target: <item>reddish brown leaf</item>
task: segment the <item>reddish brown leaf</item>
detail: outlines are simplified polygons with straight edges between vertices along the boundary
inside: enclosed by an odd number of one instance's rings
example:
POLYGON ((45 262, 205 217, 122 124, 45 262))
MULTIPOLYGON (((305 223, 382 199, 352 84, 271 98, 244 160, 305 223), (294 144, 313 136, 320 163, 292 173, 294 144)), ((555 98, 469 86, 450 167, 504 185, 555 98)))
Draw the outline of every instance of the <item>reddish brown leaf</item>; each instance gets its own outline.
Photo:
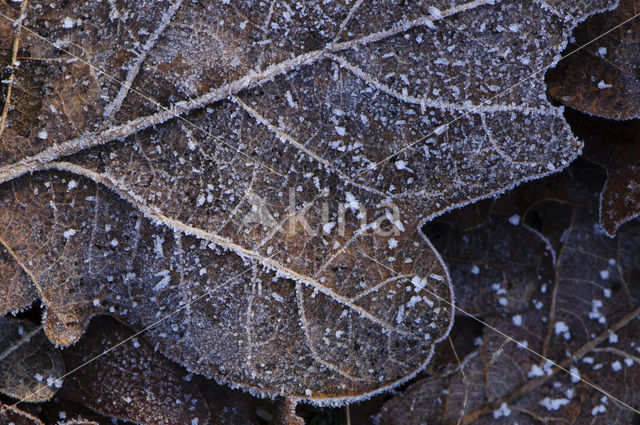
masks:
POLYGON ((620 0, 620 6, 613 11, 593 16, 578 26, 574 32, 574 39, 565 52, 571 52, 587 43, 588 45, 559 62, 556 68, 549 72, 547 78, 549 94, 554 98, 576 109, 594 115, 617 119, 627 119, 640 117, 640 20, 634 19, 602 37, 604 33, 632 18, 640 12, 640 2, 636 0, 620 0))
POLYGON ((419 231, 424 220, 565 167, 579 152, 582 144, 572 135, 560 110, 546 100, 540 71, 559 54, 572 28, 587 16, 612 5, 614 0, 572 1, 493 0, 412 2, 308 1, 291 6, 277 2, 170 1, 159 7, 157 1, 113 2, 32 0, 0 3, 3 58, 8 77, 1 95, 5 111, 0 136, 10 142, 0 148, 0 233, 6 252, 2 268, 15 277, 8 288, 18 297, 5 308, 9 310, 39 297, 46 309, 45 331, 52 341, 65 346, 79 340, 93 314, 113 312, 138 329, 154 324, 147 336, 160 351, 195 372, 265 395, 280 395, 327 404, 351 401, 401 384, 423 369, 451 327, 453 294, 444 263, 419 231), (155 322, 182 307, 174 316, 155 322))
POLYGON ((13 320, 0 317, 0 392, 16 399, 32 402, 40 402, 50 399, 58 390, 62 384, 61 378, 64 373, 64 365, 59 353, 54 346, 45 336, 41 326, 35 326, 27 321, 13 320))
POLYGON ((190 382, 183 371, 158 353, 140 336, 118 346, 96 360, 84 365, 88 361, 99 355, 105 350, 132 336, 133 332, 110 317, 97 317, 91 323, 84 336, 74 345, 64 350, 64 358, 69 370, 79 369, 68 377, 60 393, 60 397, 72 400, 91 408, 104 415, 146 425, 161 425, 206 424, 209 419, 209 412, 203 398, 196 385, 190 382))
MULTIPOLYGON (((573 169, 574 178, 589 184, 572 186, 583 193, 577 196, 592 200, 586 205, 573 207, 557 258, 553 283, 531 298, 527 311, 491 320, 487 329, 480 347, 464 359, 462 365, 416 383, 403 394, 386 403, 379 417, 380 424, 456 424, 533 424, 545 422, 628 424, 637 419, 632 411, 617 403, 614 397, 636 409, 640 406, 640 398, 635 390, 640 374, 637 337, 640 333, 640 287, 637 271, 640 267, 637 247, 640 242, 640 223, 633 222, 623 228, 615 240, 610 239, 597 227, 597 189, 602 180, 596 172, 573 169), (525 346, 550 359, 573 373, 569 375, 527 350, 525 346), (604 393, 581 381, 578 376, 603 389, 604 393), (508 340, 506 336, 514 338, 520 345, 508 340)), ((467 278, 469 285, 486 283, 467 278)), ((505 249, 517 249, 517 243, 505 249)))

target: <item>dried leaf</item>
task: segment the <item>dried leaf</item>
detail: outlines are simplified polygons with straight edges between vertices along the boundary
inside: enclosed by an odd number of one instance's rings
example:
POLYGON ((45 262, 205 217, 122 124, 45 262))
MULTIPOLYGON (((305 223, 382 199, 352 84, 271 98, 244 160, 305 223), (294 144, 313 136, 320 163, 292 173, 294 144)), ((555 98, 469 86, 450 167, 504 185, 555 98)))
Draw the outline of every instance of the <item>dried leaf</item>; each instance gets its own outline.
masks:
POLYGON ((584 157, 606 169, 608 178, 603 186, 600 198, 600 223, 605 231, 613 237, 619 226, 640 214, 640 120, 616 121, 597 118, 585 119, 584 115, 570 109, 567 113, 567 118, 572 125, 575 133, 585 141, 584 157))
MULTIPOLYGON (((558 253, 553 284, 532 297, 527 311, 497 319, 489 323, 498 331, 487 329, 480 348, 465 358, 459 367, 415 383, 403 394, 386 403, 379 417, 381 424, 455 423, 492 424, 531 424, 545 422, 628 424, 637 419, 632 411, 619 404, 613 397, 638 409, 640 399, 634 388, 640 377, 637 335, 640 331, 640 286, 636 280, 640 262, 637 251, 640 235, 640 223, 633 222, 623 228, 615 240, 608 238, 596 224, 596 189, 602 181, 599 175, 573 170, 590 181, 582 195, 591 199, 587 205, 574 207, 570 212, 571 219, 563 240, 562 250, 558 253), (534 355, 525 346, 541 354, 570 371, 572 376, 534 355), (596 390, 579 377, 603 389, 605 393, 596 390), (513 338, 522 345, 507 340, 506 336, 513 338)), ((482 280, 469 277, 468 285, 485 284, 482 280)))
POLYGON ((296 414, 296 407, 297 403, 289 399, 281 399, 277 404, 276 411, 272 420, 273 425, 304 425, 305 421, 296 414))
POLYGON ((9 405, 6 405, 0 402, 0 425, 43 425, 43 423, 37 418, 27 413, 9 405))
POLYGON ((640 22, 637 18, 621 25, 638 13, 640 2, 636 0, 620 0, 620 5, 613 11, 593 16, 577 27, 574 33, 574 40, 566 50, 570 52, 594 40, 595 41, 559 62, 557 67, 549 72, 547 78, 549 93, 552 97, 580 111, 599 116, 616 119, 640 118, 640 22), (620 27, 602 37, 599 37, 618 25, 620 27))
MULTIPOLYGON (((42 411, 40 415, 44 423, 53 424, 57 424, 66 420, 79 419, 96 422, 101 425, 113 425, 113 419, 99 414, 93 410, 83 405, 67 399, 63 399, 58 396, 63 392, 59 392, 56 397, 49 401, 40 405, 42 411)), ((130 422, 119 421, 124 425, 131 425, 130 422)))
MULTIPOLYGON (((548 2, 479 0, 457 3, 433 1, 425 5, 353 2, 280 4, 241 2, 167 2, 165 9, 149 1, 120 3, 69 1, 59 7, 35 0, 17 5, 2 3, 1 12, 54 42, 56 46, 2 18, 0 34, 10 35, 22 61, 38 60, 41 102, 37 123, 17 128, 14 116, 7 116, 5 133, 17 140, 0 152, 0 228, 9 263, 14 262, 31 278, 12 281, 10 290, 29 295, 31 284, 47 308, 46 333, 55 342, 68 345, 79 338, 91 316, 111 309, 139 329, 192 300, 204 298, 151 329, 150 336, 159 349, 191 370, 263 394, 279 394, 326 403, 346 401, 402 383, 422 369, 451 327, 453 298, 445 266, 419 230, 424 220, 566 166, 581 149, 560 112, 545 100, 543 79, 530 76, 558 55, 571 29, 589 14, 613 5, 613 0, 548 2), (120 86, 101 71, 127 83, 120 86), (495 98, 501 89, 512 86, 510 92, 495 98), (403 279, 378 264, 393 268, 403 279)), ((5 93, 5 106, 22 103, 18 88, 13 100, 5 93)), ((10 75, 22 73, 14 63, 10 75)))
POLYGON ((238 390, 232 390, 227 387, 218 385, 210 380, 206 380, 195 375, 193 379, 199 387, 204 397, 211 413, 210 425, 258 425, 258 418, 257 414, 258 408, 257 400, 245 392, 238 390))
POLYGON ((52 343, 45 337, 41 327, 37 327, 26 321, 12 320, 0 317, 0 376, 0 392, 17 399, 33 402, 39 402, 48 400, 56 393, 62 384, 61 378, 64 373, 64 366, 62 359, 52 343))
POLYGON ((30 283, 29 277, 19 263, 15 261, 4 245, 0 242, 0 275, 3 279, 3 283, 0 286, 0 314, 5 314, 8 312, 15 312, 29 305, 37 299, 37 293, 30 283))
POLYGON ((91 363, 81 366, 86 362, 102 353, 105 348, 110 348, 132 336, 133 332, 113 319, 105 317, 98 317, 93 320, 84 336, 75 344, 64 351, 64 358, 69 370, 76 370, 65 382, 60 397, 80 403, 104 415, 141 424, 157 425, 164 424, 206 424, 209 420, 209 413, 205 402, 196 385, 185 379, 186 374, 174 364, 155 352, 148 342, 141 338, 135 338, 115 348, 91 363))
POLYGON ((549 285, 553 275, 553 263, 555 254, 544 238, 524 225, 520 216, 515 214, 509 217, 493 215, 485 223, 467 231, 447 223, 450 216, 445 216, 425 226, 426 233, 442 255, 450 270, 456 296, 456 306, 471 315, 485 317, 495 315, 516 314, 527 310, 532 297, 542 285, 549 285))

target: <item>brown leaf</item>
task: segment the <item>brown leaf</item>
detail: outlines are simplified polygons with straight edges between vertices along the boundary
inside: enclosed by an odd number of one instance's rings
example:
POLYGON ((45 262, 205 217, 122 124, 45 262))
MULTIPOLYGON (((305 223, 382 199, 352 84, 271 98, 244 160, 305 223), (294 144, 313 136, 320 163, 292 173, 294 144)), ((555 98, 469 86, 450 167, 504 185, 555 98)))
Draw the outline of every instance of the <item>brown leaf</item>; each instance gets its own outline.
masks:
MULTIPOLYGON (((113 425, 113 419, 98 413, 83 405, 67 399, 63 399, 59 396, 61 392, 51 400, 45 403, 40 404, 41 412, 39 416, 43 422, 50 424, 57 424, 66 420, 81 419, 96 422, 100 425, 113 425)), ((122 425, 131 425, 131 422, 120 421, 122 425)))
POLYGON ((548 286, 553 278, 554 253, 547 240, 526 226, 519 215, 515 214, 509 217, 493 215, 485 223, 467 231, 448 223, 449 215, 425 225, 425 231, 443 257, 450 270, 456 296, 456 307, 469 314, 483 317, 495 315, 514 314, 527 310, 532 298, 543 285, 548 286))
POLYGON ((209 420, 209 413, 204 400, 196 385, 188 381, 185 373, 175 365, 153 350, 149 343, 142 338, 135 338, 120 345, 115 345, 130 338, 134 333, 125 326, 110 317, 97 317, 92 322, 84 336, 74 345, 64 350, 64 359, 69 370, 76 370, 67 378, 59 396, 80 403, 104 415, 132 422, 151 425, 170 424, 206 424, 209 420), (100 355, 106 348, 116 347, 93 362, 83 365, 88 361, 100 355))
POLYGON ((547 76, 549 94, 554 98, 576 109, 594 115, 616 119, 640 118, 640 20, 634 19, 601 37, 605 33, 635 16, 640 9, 640 2, 636 0, 620 0, 620 5, 615 10, 593 16, 578 26, 574 32, 574 37, 566 52, 571 52, 591 41, 595 41, 560 61, 555 69, 551 70, 547 76))
POLYGON ((605 231, 612 236, 622 224, 636 217, 640 212, 640 120, 618 121, 596 118, 585 119, 584 115, 576 111, 568 110, 566 116, 573 126, 575 134, 585 140, 585 147, 584 156, 607 170, 607 179, 603 186, 600 198, 600 223, 605 231))
POLYGON ((37 418, 27 413, 9 405, 6 405, 0 402, 0 425, 43 425, 43 423, 37 418))
MULTIPOLYGON (((618 399, 636 409, 640 406, 640 399, 634 389, 640 377, 637 336, 640 331, 640 286, 637 281, 637 271, 640 264, 637 249, 640 232, 640 223, 634 222, 625 227, 613 241, 596 227, 596 189, 603 179, 592 171, 574 170, 581 180, 591 182, 581 189, 579 185, 572 186, 591 199, 588 205, 575 207, 570 211, 571 219, 563 240, 562 250, 557 253, 554 282, 532 298, 527 311, 492 320, 479 349, 466 357, 459 367, 415 383, 403 394, 386 403, 379 417, 381 424, 447 424, 451 423, 496 424, 531 424, 545 422, 628 424, 635 418, 634 412, 619 404, 618 399), (571 375, 528 351, 525 347, 542 354, 573 374, 571 375), (579 377, 603 389, 604 393, 581 381, 579 377), (508 336, 518 341, 520 345, 508 340, 508 336)), ((468 284, 477 284, 471 278, 468 284)))
MULTIPOLYGON (((191 370, 263 394, 279 394, 322 403, 343 402, 400 384, 421 370, 451 326, 453 298, 445 265, 419 231, 424 220, 566 166, 581 149, 562 116, 543 96, 544 82, 530 74, 553 61, 576 22, 614 2, 546 1, 547 9, 527 0, 415 4, 345 2, 284 4, 173 1, 164 9, 149 1, 124 3, 69 1, 53 9, 48 2, 34 0, 18 5, 2 2, 2 13, 25 24, 25 29, 0 19, 0 33, 10 35, 22 61, 37 60, 43 79, 37 124, 21 131, 8 116, 6 129, 22 139, 2 150, 0 170, 0 232, 10 268, 23 271, 30 277, 11 284, 27 300, 36 293, 47 308, 45 331, 53 341, 65 345, 78 340, 91 316, 112 309, 139 330, 179 307, 184 308, 151 330, 149 336, 162 352, 191 370), (127 84, 119 85, 101 70, 127 84), (515 87, 498 98, 499 90, 515 87)), ((6 106, 21 102, 4 94, 6 106)), ((13 63, 11 74, 20 74, 20 67, 13 63)))
MULTIPOLYGON (((84 328, 84 320, 101 311, 119 312, 137 326, 150 323, 190 301, 201 299, 150 330, 152 337, 162 345, 175 341, 167 350, 194 370, 203 370, 198 360, 206 356, 225 358, 226 366, 246 370, 249 375, 254 367, 265 372, 246 379, 247 385, 284 385, 296 374, 307 375, 312 382, 295 391, 304 398, 306 390, 322 392, 326 390, 327 383, 345 379, 343 371, 322 363, 322 356, 337 356, 339 346, 322 343, 314 354, 307 343, 313 338, 339 341, 360 338, 360 345, 354 347, 359 357, 341 359, 345 368, 357 368, 366 375, 369 368, 385 373, 403 374, 424 362, 424 353, 431 351, 432 343, 424 337, 414 336, 400 327, 398 336, 384 336, 383 327, 396 325, 397 311, 388 312, 389 304, 376 304, 375 294, 363 297, 351 312, 327 295, 313 291, 284 279, 274 279, 273 274, 255 266, 242 274, 248 267, 241 258, 189 235, 180 235, 141 216, 111 192, 92 182, 69 175, 55 173, 16 182, 27 186, 18 187, 10 193, 32 193, 35 188, 42 194, 26 205, 18 199, 10 200, 11 206, 19 214, 21 204, 29 206, 28 220, 13 220, 11 230, 16 235, 32 233, 31 221, 48 222, 53 212, 57 218, 52 232, 61 241, 65 256, 39 249, 40 257, 31 256, 32 268, 45 271, 36 277, 36 282, 67 282, 67 285, 49 285, 46 295, 50 303, 47 318, 48 331, 60 335, 70 335, 57 330, 60 321, 52 322, 51 317, 69 316, 66 326, 79 334, 84 328), (372 325, 356 317, 372 310, 393 325, 372 325), (379 338, 392 344, 404 335, 417 345, 410 346, 399 343, 389 351, 379 338), (300 310, 306 314, 310 336, 299 325, 300 310), (47 192, 58 195, 55 213, 49 206, 47 192), (101 225, 99 234, 86 219, 90 212, 101 225), (382 351, 395 356, 401 363, 389 364, 382 351), (97 249, 101 249, 100 262, 83 261, 94 256, 97 249), (79 186, 67 193, 70 180, 79 186), (325 332, 330 323, 335 329, 330 333, 325 332), (71 294, 77 302, 72 305, 68 301, 71 294), (77 244, 67 243, 65 234, 77 244), (44 265, 57 263, 58 267, 48 268, 44 265), (103 226, 109 226, 109 232, 102 232, 103 226)), ((423 330, 415 323, 408 321, 418 335, 433 334, 432 340, 448 329, 435 327, 423 330)), ((48 246, 44 240, 35 238, 21 244, 25 252, 48 246)), ((406 312, 409 319, 423 315, 427 321, 434 312, 425 308, 406 312)), ((380 385, 367 379, 358 379, 350 391, 380 385)), ((419 258, 421 249, 412 244, 403 250, 407 257, 419 258)), ((440 301, 441 314, 448 314, 445 303, 440 301)), ((398 297, 405 297, 404 283, 398 297)), ((423 264, 407 265, 421 269, 423 264)))
POLYGON ((211 413, 210 425, 258 425, 258 408, 257 399, 242 391, 237 389, 233 390, 225 386, 218 385, 211 380, 207 380, 201 377, 195 376, 192 378, 198 386, 206 401, 211 413))
POLYGON ((64 373, 64 365, 59 353, 43 333, 41 327, 37 327, 26 321, 12 320, 0 317, 0 380, 0 392, 17 399, 33 402, 40 402, 50 399, 58 390, 62 384, 61 378, 64 373))
POLYGON ((271 422, 274 425, 304 425, 305 421, 296 414, 296 408, 297 402, 293 401, 289 399, 282 399, 278 401, 276 406, 276 410, 273 418, 271 422))

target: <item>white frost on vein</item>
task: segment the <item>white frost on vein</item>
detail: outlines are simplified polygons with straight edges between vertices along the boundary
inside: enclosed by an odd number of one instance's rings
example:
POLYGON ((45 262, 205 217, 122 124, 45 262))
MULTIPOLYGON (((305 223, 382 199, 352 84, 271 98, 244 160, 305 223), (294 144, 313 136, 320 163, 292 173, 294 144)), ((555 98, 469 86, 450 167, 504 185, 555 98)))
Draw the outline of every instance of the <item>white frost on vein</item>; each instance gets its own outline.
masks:
POLYGON ((345 206, 350 209, 354 211, 358 210, 360 208, 360 204, 359 203, 355 198, 353 194, 349 192, 346 192, 346 202, 345 206))
POLYGON ((162 276, 162 279, 154 286, 154 290, 157 291, 164 289, 169 283, 170 281, 169 271, 168 270, 164 270, 156 274, 156 276, 162 276))
POLYGON ((163 237, 159 235, 155 235, 153 236, 154 242, 154 250, 157 257, 163 257, 163 244, 165 241, 163 237))
POLYGON ((80 19, 76 20, 70 17, 66 17, 62 22, 63 28, 68 29, 72 28, 76 25, 80 25, 81 23, 80 19))
POLYGON ((404 312, 405 306, 403 305, 401 305, 398 310, 396 318, 396 323, 399 324, 404 320, 404 312))
POLYGON ((422 297, 420 296, 412 296, 412 297, 407 304, 406 303, 407 308, 411 308, 415 306, 418 302, 422 300, 422 297))
POLYGON ((419 292, 421 290, 426 286, 427 282, 427 280, 419 277, 420 276, 414 276, 411 281, 414 286, 414 288, 415 292, 419 292))
POLYGON ((601 90, 605 89, 612 88, 612 84, 608 84, 606 83, 602 80, 600 80, 598 84, 598 88, 601 90))

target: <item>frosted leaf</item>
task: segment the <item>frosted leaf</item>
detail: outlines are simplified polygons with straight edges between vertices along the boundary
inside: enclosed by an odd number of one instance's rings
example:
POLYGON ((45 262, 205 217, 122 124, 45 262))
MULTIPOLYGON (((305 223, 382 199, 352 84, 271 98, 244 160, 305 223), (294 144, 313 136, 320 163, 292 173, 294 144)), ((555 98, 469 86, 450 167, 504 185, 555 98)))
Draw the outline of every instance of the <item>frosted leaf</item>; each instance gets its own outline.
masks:
POLYGON ((550 71, 547 80, 549 84, 549 94, 562 103, 589 114, 608 118, 619 119, 640 118, 640 79, 638 75, 640 51, 640 25, 635 19, 599 38, 599 36, 633 17, 637 12, 638 0, 621 0, 619 6, 613 11, 593 16, 578 26, 574 32, 574 41, 566 50, 571 51, 598 37, 596 41, 558 63, 557 68, 550 71))
MULTIPOLYGON (((162 352, 191 370, 261 394, 280 394, 323 403, 344 402, 400 384, 420 371, 451 327, 453 295, 445 265, 419 230, 425 219, 567 166, 582 146, 571 134, 560 109, 548 104, 541 75, 530 75, 556 58, 574 24, 614 1, 546 1, 547 8, 532 0, 430 1, 424 4, 301 1, 293 7, 281 2, 173 1, 159 8, 156 1, 116 2, 70 1, 63 11, 42 0, 32 0, 22 12, 19 4, 3 3, 0 10, 56 44, 49 43, 25 30, 18 37, 11 22, 0 19, 0 50, 5 64, 16 40, 31 60, 9 70, 17 88, 11 98, 3 85, 2 103, 9 106, 0 144, 0 227, 4 249, 1 266, 13 276, 8 289, 24 302, 39 297, 47 309, 45 333, 54 341, 67 346, 79 339, 91 315, 111 311, 139 329, 192 300, 210 294, 151 330, 150 337, 162 352), (507 94, 491 100, 496 88, 511 86, 528 78, 507 94), (429 297, 404 310, 399 324, 398 311, 416 295, 429 297), (412 292, 404 289, 411 281, 420 282, 412 292), (120 86, 99 69, 126 83, 120 86)), ((13 301, 6 309, 25 306, 13 301)))
MULTIPOLYGON (((39 252, 25 261, 47 302, 46 331, 51 339, 67 344, 79 338, 91 316, 109 310, 140 329, 189 301, 203 298, 147 331, 150 339, 166 354, 192 370, 263 392, 282 392, 306 398, 308 389, 316 399, 347 395, 377 390, 382 385, 391 385, 418 370, 429 359, 435 342, 447 333, 451 320, 450 292, 445 267, 427 260, 436 254, 424 250, 424 241, 416 230, 414 239, 405 234, 393 251, 406 278, 399 278, 384 268, 366 267, 367 261, 351 251, 314 280, 296 282, 281 275, 292 272, 237 255, 169 223, 156 223, 102 184, 77 176, 78 187, 70 192, 66 190, 71 174, 55 171, 15 180, 9 184, 16 190, 4 193, 0 200, 3 210, 12 208, 11 225, 2 221, 6 240, 22 240, 12 251, 15 257, 24 259, 27 252, 39 252), (416 293, 403 290, 414 276, 423 276, 421 295, 428 289, 434 294, 430 304, 419 302, 408 309, 401 325, 395 323, 395 307, 407 304, 416 293), (33 229, 32 223, 48 223, 48 234, 56 235, 60 245, 47 245, 33 229), (72 244, 61 234, 68 228, 78 229, 72 244), (30 196, 36 186, 42 195, 25 203, 22 196, 30 196), (48 205, 51 196, 57 197, 55 213, 48 205), (155 242, 162 239, 162 255, 158 255, 155 242), (116 247, 109 243, 114 237, 120 242, 116 247), (169 281, 158 288, 158 282, 168 277, 169 281), (335 287, 322 286, 335 282, 342 284, 335 287), (328 323, 333 331, 324 333, 328 323), (60 257, 58 249, 64 249, 65 255, 60 257)), ((388 237, 363 236, 360 251, 372 247, 388 251, 388 237)))
POLYGON ((54 346, 45 336, 41 329, 25 321, 0 318, 0 392, 17 399, 25 399, 32 402, 48 401, 56 393, 62 382, 59 378, 64 374, 64 366, 62 359, 54 346))
POLYGON ((5 425, 44 425, 38 418, 28 413, 10 405, 0 402, 0 424, 5 425))
MULTIPOLYGON (((130 342, 125 343, 110 351, 98 360, 90 363, 69 376, 60 394, 61 398, 77 402, 105 415, 136 423, 178 425, 196 423, 206 424, 209 419, 209 413, 204 399, 195 384, 183 380, 185 373, 176 365, 154 352, 153 348, 146 341, 142 341, 137 348, 130 342)), ((113 319, 105 317, 100 317, 93 320, 87 331, 78 342, 64 351, 64 357, 67 368, 73 370, 104 351, 131 336, 133 332, 113 319)))
MULTIPOLYGON (((640 404, 640 398, 634 389, 640 373, 633 361, 637 356, 637 336, 639 332, 640 290, 635 281, 640 258, 636 249, 640 236, 640 223, 636 220, 621 228, 616 240, 592 232, 597 219, 597 189, 604 179, 600 170, 574 168, 563 177, 573 179, 571 199, 556 193, 555 201, 545 202, 544 185, 541 181, 519 189, 504 198, 517 199, 526 193, 539 195, 529 200, 538 205, 523 216, 524 225, 519 227, 504 225, 505 230, 516 234, 527 229, 534 235, 548 239, 558 230, 553 227, 566 225, 567 232, 554 270, 540 274, 544 278, 552 276, 554 291, 542 292, 539 284, 532 295, 545 305, 540 311, 531 305, 518 314, 519 319, 486 311, 481 314, 501 333, 485 328, 481 346, 448 368, 412 385, 403 393, 386 402, 377 419, 380 425, 402 425, 428 423, 477 423, 534 425, 542 421, 566 421, 572 423, 593 423, 593 415, 601 415, 596 421, 611 424, 626 424, 634 420, 634 412, 610 400, 612 396, 634 408, 640 404), (608 262, 608 258, 619 258, 620 268, 604 284, 613 288, 611 298, 600 301, 599 311, 607 321, 590 323, 592 303, 603 291, 597 279, 599 269, 608 262), (564 372, 523 347, 542 354, 570 372, 564 372), (581 377, 603 389, 606 395, 579 379, 581 377), (546 216, 545 210, 550 208, 556 213, 546 216), (618 337, 614 345, 610 339, 614 333, 618 337), (505 341, 505 334, 517 341, 505 341), (510 414, 505 417, 505 404, 510 414), (572 206, 564 209, 570 201, 572 206)), ((468 272, 468 261, 454 256, 448 261, 453 276, 468 272)), ((521 279, 517 269, 504 269, 503 276, 506 282, 520 280, 523 287, 530 283, 521 279)), ((518 237, 507 241, 502 249, 516 251, 529 244, 518 237)), ((465 281, 479 294, 486 283, 477 277, 465 281)), ((529 254, 529 263, 546 262, 544 250, 529 254)), ((561 176, 548 185, 560 187, 561 176)), ((476 250, 483 247, 476 242, 476 250)))

